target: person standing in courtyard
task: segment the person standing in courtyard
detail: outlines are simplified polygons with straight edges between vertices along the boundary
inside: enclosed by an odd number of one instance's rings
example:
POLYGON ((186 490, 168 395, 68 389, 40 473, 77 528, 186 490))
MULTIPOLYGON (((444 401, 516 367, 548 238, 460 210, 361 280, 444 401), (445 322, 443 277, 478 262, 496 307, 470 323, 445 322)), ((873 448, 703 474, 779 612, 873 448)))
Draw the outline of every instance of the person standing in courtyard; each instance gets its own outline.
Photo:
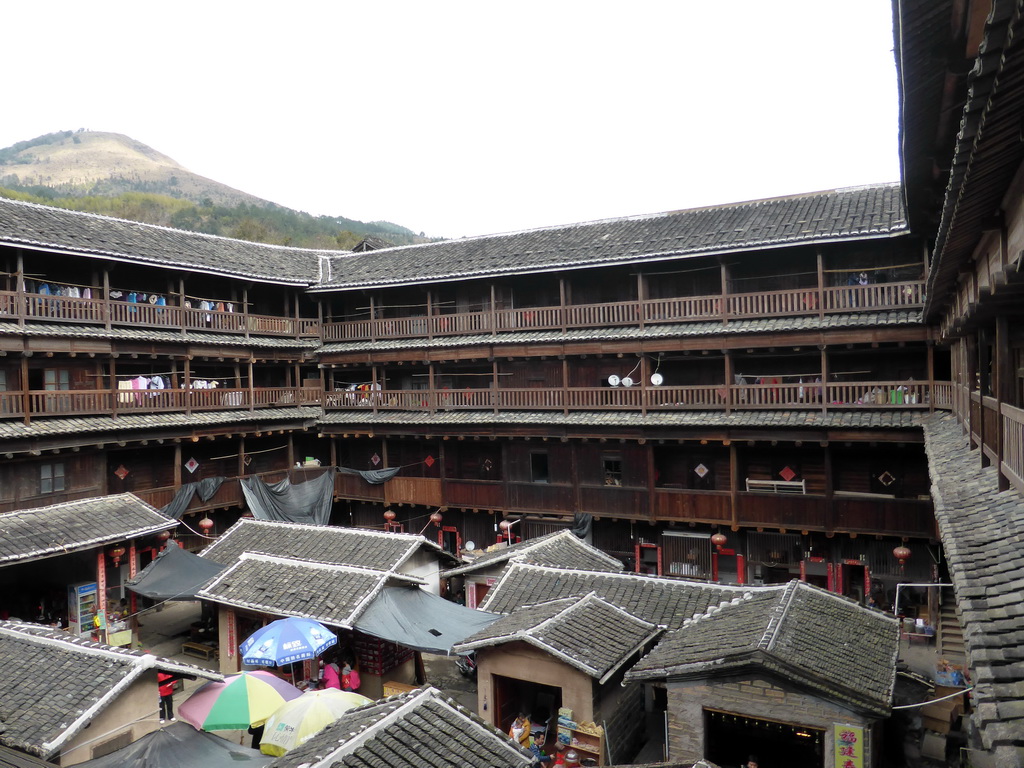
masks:
POLYGON ((173 696, 175 681, 172 675, 167 673, 159 672, 157 676, 158 681, 160 722, 175 721, 173 706, 173 696))

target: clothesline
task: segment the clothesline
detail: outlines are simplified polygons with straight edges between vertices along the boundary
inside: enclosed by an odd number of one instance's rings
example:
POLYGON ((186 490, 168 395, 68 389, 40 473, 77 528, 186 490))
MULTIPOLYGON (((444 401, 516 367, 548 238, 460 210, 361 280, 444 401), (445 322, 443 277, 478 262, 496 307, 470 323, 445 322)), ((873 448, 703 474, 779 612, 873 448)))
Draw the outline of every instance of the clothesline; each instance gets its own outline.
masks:
POLYGON ((897 269, 915 267, 923 267, 922 261, 902 264, 877 266, 859 267, 823 270, 824 273, 838 273, 882 271, 892 269, 897 269))
POLYGON ((246 450, 244 453, 238 453, 222 456, 212 457, 207 461, 213 461, 225 459, 236 458, 243 455, 247 456, 250 455, 254 455, 276 451, 287 449, 288 445, 283 445, 277 447, 255 451, 246 450))

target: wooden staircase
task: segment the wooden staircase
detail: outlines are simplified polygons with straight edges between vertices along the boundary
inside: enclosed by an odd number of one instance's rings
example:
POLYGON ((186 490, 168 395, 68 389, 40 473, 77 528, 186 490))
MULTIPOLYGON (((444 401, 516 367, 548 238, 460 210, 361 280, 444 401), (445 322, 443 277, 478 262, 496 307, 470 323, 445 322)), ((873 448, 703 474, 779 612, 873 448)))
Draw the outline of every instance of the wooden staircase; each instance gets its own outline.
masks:
POLYGON ((954 664, 966 664, 966 647, 962 628, 960 622, 953 589, 948 586, 941 589, 942 598, 939 610, 937 633, 937 649, 939 656, 954 664))

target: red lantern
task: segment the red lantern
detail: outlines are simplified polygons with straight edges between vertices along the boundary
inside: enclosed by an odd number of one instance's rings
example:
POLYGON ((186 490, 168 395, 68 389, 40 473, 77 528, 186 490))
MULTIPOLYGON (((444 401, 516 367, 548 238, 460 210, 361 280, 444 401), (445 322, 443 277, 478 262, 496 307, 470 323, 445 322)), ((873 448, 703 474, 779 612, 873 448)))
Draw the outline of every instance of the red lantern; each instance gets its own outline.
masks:
POLYGON ((502 520, 500 524, 499 523, 499 528, 503 531, 507 532, 511 526, 513 524, 507 520, 502 520))
POLYGON ((719 550, 724 547, 727 542, 727 538, 723 533, 718 532, 711 537, 711 543, 719 550))
POLYGON ((214 522, 206 515, 203 519, 199 521, 198 526, 204 533, 208 533, 214 526, 214 522))
POLYGON ((114 567, 120 566, 119 565, 121 558, 125 555, 126 551, 125 547, 118 545, 109 550, 108 553, 113 560, 114 567))
POLYGON ((394 521, 396 517, 396 513, 390 509, 384 511, 383 515, 388 524, 394 521))
POLYGON ((911 550, 903 544, 901 544, 893 549, 893 555, 898 561, 901 568, 902 568, 911 555, 911 550))
POLYGON ((440 512, 435 512, 430 515, 430 521, 436 525, 440 525, 443 519, 443 517, 440 512))
POLYGON ((168 530, 164 530, 157 534, 156 538, 162 543, 166 542, 170 538, 171 534, 168 530))

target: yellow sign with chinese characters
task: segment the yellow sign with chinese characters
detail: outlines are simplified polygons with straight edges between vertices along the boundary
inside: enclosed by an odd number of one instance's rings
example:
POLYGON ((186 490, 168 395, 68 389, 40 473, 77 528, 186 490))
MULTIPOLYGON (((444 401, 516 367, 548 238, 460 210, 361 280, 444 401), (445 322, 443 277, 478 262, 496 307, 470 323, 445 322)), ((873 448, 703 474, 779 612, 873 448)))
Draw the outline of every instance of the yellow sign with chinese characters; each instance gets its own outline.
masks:
POLYGON ((864 768, 864 736, 862 727, 836 724, 834 728, 834 739, 835 759, 834 764, 836 768, 864 768))

